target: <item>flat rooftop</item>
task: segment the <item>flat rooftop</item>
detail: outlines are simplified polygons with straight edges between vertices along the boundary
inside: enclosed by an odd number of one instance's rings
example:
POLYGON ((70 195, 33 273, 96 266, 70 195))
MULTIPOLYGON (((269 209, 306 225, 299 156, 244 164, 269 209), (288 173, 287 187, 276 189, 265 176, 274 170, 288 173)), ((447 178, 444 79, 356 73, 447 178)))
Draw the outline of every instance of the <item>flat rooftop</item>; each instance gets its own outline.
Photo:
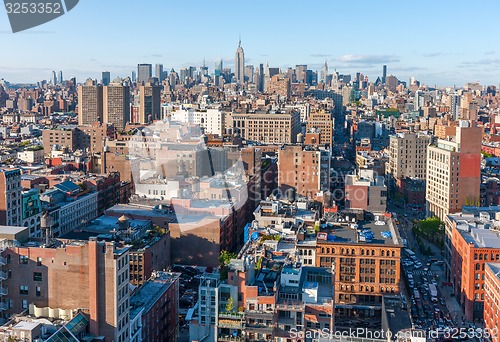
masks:
POLYGON ((134 318, 143 307, 146 313, 168 289, 180 275, 180 273, 161 272, 157 272, 136 291, 132 295, 130 299, 130 305, 132 306, 130 316, 134 318))
POLYGON ((0 226, 0 234, 4 234, 13 235, 20 233, 25 230, 29 228, 26 227, 10 226, 0 226))
POLYGON ((368 222, 358 223, 358 228, 354 229, 348 226, 335 226, 324 229, 322 232, 328 233, 328 237, 326 241, 323 241, 317 238, 317 242, 340 243, 353 244, 351 243, 368 244, 376 244, 392 246, 401 246, 399 235, 386 220, 386 225, 376 225, 374 221, 368 222), (373 238, 370 242, 360 241, 358 239, 358 232, 367 232, 369 231, 373 232, 373 238), (386 232, 390 232, 390 238, 386 237, 381 234, 386 232))
POLYGON ((458 229, 457 230, 468 244, 473 244, 477 248, 500 248, 500 231, 496 231, 488 229, 472 227, 469 226, 469 231, 458 229))

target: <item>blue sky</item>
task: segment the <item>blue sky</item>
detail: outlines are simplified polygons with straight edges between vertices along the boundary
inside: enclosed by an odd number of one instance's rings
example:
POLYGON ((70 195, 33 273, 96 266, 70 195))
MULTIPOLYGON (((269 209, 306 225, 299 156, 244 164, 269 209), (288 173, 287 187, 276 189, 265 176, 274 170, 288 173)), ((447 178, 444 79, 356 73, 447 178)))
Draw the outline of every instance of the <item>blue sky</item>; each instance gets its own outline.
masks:
POLYGON ((500 50, 498 46, 498 19, 500 4, 499 0, 464 1, 405 1, 399 0, 317 1, 273 0, 233 1, 97 0, 81 0, 77 6, 65 15, 39 27, 16 34, 11 33, 6 12, 0 8, 0 77, 13 82, 32 82, 50 77, 52 70, 63 71, 65 78, 76 76, 79 82, 88 77, 100 78, 100 71, 110 70, 113 77, 130 75, 138 63, 161 63, 168 69, 177 69, 191 65, 200 66, 205 58, 208 67, 212 70, 217 59, 222 58, 226 67, 234 65, 234 53, 241 33, 247 64, 267 63, 271 66, 285 67, 306 64, 318 71, 326 59, 330 68, 346 74, 358 71, 366 75, 373 82, 381 73, 383 63, 388 65, 388 73, 406 81, 412 76, 429 85, 462 85, 469 81, 498 85, 500 81, 500 50))

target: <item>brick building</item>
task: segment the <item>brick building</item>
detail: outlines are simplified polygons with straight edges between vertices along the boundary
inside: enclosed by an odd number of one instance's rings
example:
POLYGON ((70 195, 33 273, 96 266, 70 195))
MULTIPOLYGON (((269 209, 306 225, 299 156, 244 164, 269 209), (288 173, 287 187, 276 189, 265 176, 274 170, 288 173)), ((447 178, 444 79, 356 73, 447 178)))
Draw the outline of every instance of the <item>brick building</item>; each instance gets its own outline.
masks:
POLYGON ((154 272, 150 279, 139 288, 133 292, 130 298, 131 312, 130 314, 132 318, 136 315, 141 315, 142 325, 142 341, 161 342, 174 342, 178 340, 179 324, 179 273, 154 272))
POLYGON ((500 326, 500 319, 498 314, 500 311, 500 263, 497 262, 493 263, 486 263, 485 270, 485 277, 484 288, 485 292, 484 309, 484 323, 485 331, 495 334, 491 339, 492 342, 500 342, 500 337, 498 334, 498 329, 500 326))
POLYGON ((83 309, 88 310, 90 319, 90 332, 97 336, 105 336, 105 341, 128 341, 129 329, 129 266, 129 247, 124 247, 114 243, 100 242, 93 240, 87 242, 66 240, 56 240, 53 245, 44 248, 27 246, 11 247, 4 250, 1 255, 7 260, 6 268, 11 276, 4 283, 8 290, 7 298, 9 305, 6 314, 15 314, 25 310, 33 303, 38 307, 49 307, 55 309, 83 309))

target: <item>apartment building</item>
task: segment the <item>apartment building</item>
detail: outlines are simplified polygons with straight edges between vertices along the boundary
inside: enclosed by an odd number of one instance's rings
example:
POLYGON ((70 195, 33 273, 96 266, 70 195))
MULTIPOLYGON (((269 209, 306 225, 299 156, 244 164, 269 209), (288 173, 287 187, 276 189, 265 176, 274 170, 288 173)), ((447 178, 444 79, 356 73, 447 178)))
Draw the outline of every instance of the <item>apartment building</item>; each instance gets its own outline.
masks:
POLYGON ((389 154, 389 161, 386 165, 386 173, 392 176, 396 182, 397 182, 405 178, 411 178, 426 179, 426 170, 427 148, 431 141, 431 136, 418 133, 400 133, 390 137, 389 154))
POLYGON ((284 113, 263 113, 259 112, 253 113, 232 113, 232 117, 233 127, 226 127, 226 132, 229 134, 239 133, 242 138, 246 140, 271 144, 287 144, 296 143, 297 136, 300 131, 300 112, 295 110, 284 113))
POLYGON ((484 306, 484 315, 483 315, 485 331, 491 334, 491 342, 500 342, 500 336, 494 332, 496 332, 500 326, 500 320, 499 316, 500 308, 500 263, 496 262, 486 263, 485 270, 485 274, 484 289, 485 293, 484 306))
POLYGON ((361 209, 372 212, 385 212, 387 201, 387 188, 384 177, 377 175, 372 169, 359 169, 357 175, 347 175, 345 181, 345 206, 349 209, 361 209))
POLYGON ((282 194, 286 195, 289 191, 293 191, 298 195, 308 198, 315 198, 319 193, 329 191, 330 189, 330 164, 331 154, 330 150, 323 147, 304 146, 298 145, 284 145, 278 151, 278 185, 282 194))
POLYGON ((307 132, 320 132, 320 139, 318 143, 322 145, 327 145, 331 146, 333 137, 333 133, 334 121, 332 112, 323 110, 319 111, 312 111, 307 120, 306 129, 307 132))
MULTIPOLYGON (((46 308, 68 310, 84 309, 88 312, 90 320, 90 331, 95 336, 103 335, 106 341, 129 341, 129 258, 128 253, 129 247, 122 246, 113 242, 102 242, 92 239, 87 242, 67 240, 55 240, 51 246, 38 247, 32 243, 25 245, 23 241, 18 241, 22 246, 6 248, 2 253, 2 257, 6 259, 6 268, 11 276, 4 284, 8 290, 7 301, 8 305, 7 314, 17 314, 27 309, 31 303, 40 308, 46 308)), ((6 240, 15 240, 14 236, 6 240)), ((7 234, 2 234, 5 239, 7 234)))
POLYGON ((478 208, 467 208, 465 212, 447 215, 447 230, 451 230, 451 259, 449 272, 450 280, 454 285, 455 294, 464 310, 466 318, 470 321, 483 318, 485 295, 485 271, 488 262, 500 262, 500 240, 498 236, 500 225, 500 217, 498 213, 499 207, 492 207, 478 208))
POLYGON ((448 140, 438 139, 436 143, 429 146, 427 150, 427 168, 426 175, 427 179, 426 190, 427 209, 428 215, 435 215, 444 221, 445 217, 451 213, 459 212, 464 205, 472 205, 479 204, 481 178, 480 174, 482 131, 482 127, 474 127, 472 122, 461 121, 456 129, 456 135, 448 140))
POLYGON ((12 168, 0 168, 0 225, 16 226, 20 226, 22 222, 21 203, 22 198, 21 193, 22 189, 21 184, 21 173, 20 169, 12 168))

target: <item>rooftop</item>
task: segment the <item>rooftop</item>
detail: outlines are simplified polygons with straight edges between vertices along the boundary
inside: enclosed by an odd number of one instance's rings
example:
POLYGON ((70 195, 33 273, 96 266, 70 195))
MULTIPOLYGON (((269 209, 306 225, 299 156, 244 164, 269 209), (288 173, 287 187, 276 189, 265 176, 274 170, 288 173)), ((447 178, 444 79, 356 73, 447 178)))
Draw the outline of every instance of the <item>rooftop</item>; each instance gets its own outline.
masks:
POLYGON ((317 234, 317 242, 328 243, 343 243, 350 244, 354 243, 365 244, 376 244, 394 246, 401 246, 401 242, 398 235, 393 226, 392 223, 387 220, 385 225, 378 225, 373 222, 358 222, 358 228, 356 229, 346 225, 328 226, 328 228, 322 230, 322 232, 327 234, 317 234), (369 232, 373 233, 373 238, 366 241, 361 241, 360 236, 364 234, 366 237, 369 232))
POLYGON ((158 300, 170 287, 175 281, 179 279, 180 273, 162 272, 157 271, 153 273, 152 277, 133 293, 130 299, 131 311, 130 316, 135 317, 140 310, 144 308, 144 313, 148 312, 151 308, 158 300))

